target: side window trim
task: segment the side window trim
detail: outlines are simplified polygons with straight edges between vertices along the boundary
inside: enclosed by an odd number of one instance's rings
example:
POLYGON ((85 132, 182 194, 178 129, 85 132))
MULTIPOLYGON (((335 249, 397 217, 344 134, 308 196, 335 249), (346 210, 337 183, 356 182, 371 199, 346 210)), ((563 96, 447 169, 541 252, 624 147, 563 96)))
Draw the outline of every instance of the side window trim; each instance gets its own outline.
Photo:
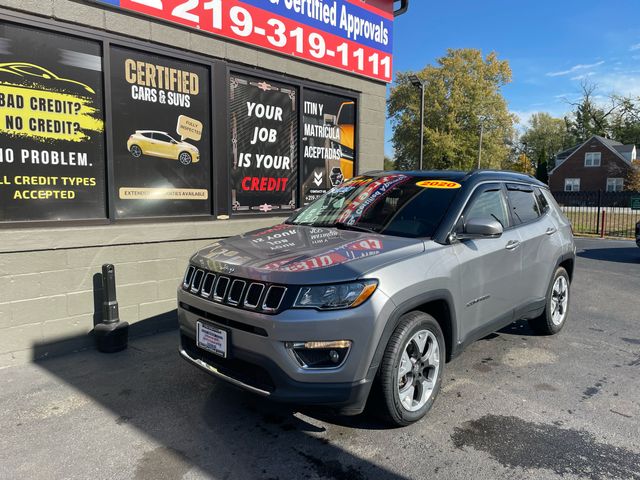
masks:
MULTIPOLYGON (((542 212, 537 218, 524 222, 517 223, 513 213, 513 208, 508 193, 506 199, 513 228, 518 228, 524 226, 530 225, 539 221, 546 215, 542 212)), ((516 184, 512 184, 506 183, 504 187, 507 194, 509 190, 516 191, 531 192, 534 198, 535 204, 540 208, 538 201, 535 194, 535 187, 532 185, 516 184), (510 184, 512 188, 509 188, 510 184)))
POLYGON ((477 198, 488 191, 493 191, 495 190, 500 191, 502 199, 507 210, 507 220, 510 225, 503 226, 505 231, 514 227, 513 222, 507 198, 504 190, 505 188, 504 182, 495 181, 493 182, 478 185, 471 193, 461 212, 455 222, 453 228, 454 233, 459 227, 461 221, 465 222, 465 216, 477 198))

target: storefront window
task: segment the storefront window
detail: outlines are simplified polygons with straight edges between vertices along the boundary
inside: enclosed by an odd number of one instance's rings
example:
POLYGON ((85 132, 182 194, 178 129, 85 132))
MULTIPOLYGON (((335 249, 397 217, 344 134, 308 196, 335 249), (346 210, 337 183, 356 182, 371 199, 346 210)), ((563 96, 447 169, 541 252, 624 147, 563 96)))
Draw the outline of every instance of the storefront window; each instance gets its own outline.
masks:
POLYGON ((230 147, 230 161, 232 204, 234 213, 276 213, 296 209, 298 152, 297 91, 295 87, 264 79, 234 74, 230 77, 229 94, 230 120, 229 130, 231 142, 230 147))
POLYGON ((306 89, 303 98, 303 117, 302 174, 303 204, 307 205, 314 201, 333 187, 353 177, 355 169, 356 150, 355 145, 355 131, 356 103, 353 99, 332 94, 306 89))
POLYGON ((117 218, 125 218, 211 214, 211 128, 209 71, 207 67, 128 49, 113 47, 111 51, 111 73, 113 124, 113 169, 115 194, 113 200, 117 218))
POLYGON ((102 55, 100 43, 11 24, 0 24, 0 147, 0 222, 102 219, 106 217, 102 55))

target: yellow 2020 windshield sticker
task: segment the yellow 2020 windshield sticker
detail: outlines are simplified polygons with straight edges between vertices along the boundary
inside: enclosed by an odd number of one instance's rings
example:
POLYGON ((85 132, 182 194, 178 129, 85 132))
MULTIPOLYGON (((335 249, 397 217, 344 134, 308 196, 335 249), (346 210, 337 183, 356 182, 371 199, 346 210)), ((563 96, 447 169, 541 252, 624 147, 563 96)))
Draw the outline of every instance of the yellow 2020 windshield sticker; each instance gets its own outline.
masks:
POLYGON ((440 180, 427 180, 425 181, 421 181, 416 184, 417 186, 425 188, 442 189, 456 189, 461 188, 461 184, 452 181, 440 180))

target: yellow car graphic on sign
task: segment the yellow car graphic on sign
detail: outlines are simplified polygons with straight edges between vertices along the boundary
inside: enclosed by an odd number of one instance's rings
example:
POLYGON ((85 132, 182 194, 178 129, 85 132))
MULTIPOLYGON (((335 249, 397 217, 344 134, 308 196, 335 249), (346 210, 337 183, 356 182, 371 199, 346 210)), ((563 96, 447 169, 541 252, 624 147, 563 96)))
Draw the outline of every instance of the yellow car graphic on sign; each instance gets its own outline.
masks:
POLYGON ((0 63, 0 82, 14 84, 19 77, 25 81, 30 81, 39 83, 45 87, 59 88, 64 90, 70 86, 80 87, 88 93, 95 94, 95 91, 87 85, 77 81, 60 77, 49 70, 34 64, 19 62, 14 62, 10 63, 0 63))
POLYGON ((148 130, 139 130, 130 136, 127 144, 127 148, 134 158, 139 158, 143 155, 153 156, 163 158, 179 161, 182 165, 188 165, 192 163, 197 163, 200 159, 199 150, 193 145, 186 142, 178 141, 165 132, 148 130))

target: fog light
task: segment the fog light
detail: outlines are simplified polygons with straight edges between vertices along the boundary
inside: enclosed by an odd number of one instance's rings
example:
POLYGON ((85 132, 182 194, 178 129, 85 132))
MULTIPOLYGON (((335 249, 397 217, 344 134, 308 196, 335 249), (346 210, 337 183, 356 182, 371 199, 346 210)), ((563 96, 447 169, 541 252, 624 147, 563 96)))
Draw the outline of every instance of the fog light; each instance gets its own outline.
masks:
POLYGON ((287 342, 286 344, 301 367, 311 369, 317 369, 336 368, 342 365, 345 361, 351 348, 352 342, 348 340, 341 340, 337 341, 319 341, 297 342, 287 342))

